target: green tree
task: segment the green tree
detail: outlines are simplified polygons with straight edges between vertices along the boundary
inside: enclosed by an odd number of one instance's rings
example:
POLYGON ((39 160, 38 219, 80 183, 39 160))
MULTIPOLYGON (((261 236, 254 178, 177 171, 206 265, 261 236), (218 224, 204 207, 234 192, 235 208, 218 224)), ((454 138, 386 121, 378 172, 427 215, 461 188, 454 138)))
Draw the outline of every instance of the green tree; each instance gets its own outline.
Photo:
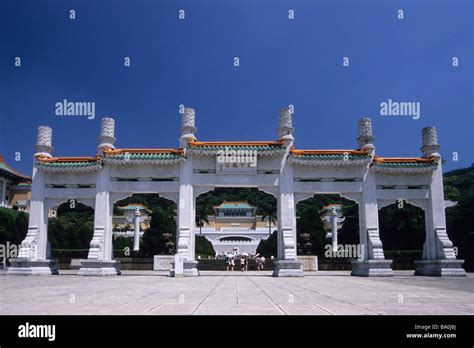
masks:
POLYGON ((379 212, 379 224, 380 236, 385 250, 422 250, 423 244, 425 237, 425 224, 424 213, 422 209, 414 206, 405 202, 398 202, 383 208, 379 212))
POLYGON ((93 222, 94 220, 93 209, 79 203, 75 203, 75 208, 71 208, 69 201, 59 206, 57 210, 57 217, 49 219, 48 226, 48 238, 52 249, 89 249, 90 244, 93 234, 93 222))
POLYGON ((444 186, 446 199, 456 201, 458 205, 446 209, 447 227, 447 232, 454 245, 458 248, 458 257, 465 260, 464 268, 468 271, 474 271, 474 166, 470 167, 454 170, 444 174, 444 186))
POLYGON ((195 253, 198 255, 203 255, 214 256, 215 252, 211 242, 204 236, 196 236, 195 239, 195 253))
POLYGON ((269 210, 265 210, 263 211, 261 220, 263 221, 267 221, 269 225, 269 236, 271 236, 272 232, 271 227, 272 229, 272 224, 275 225, 276 225, 277 221, 277 215, 276 206, 275 209, 269 210))
POLYGON ((25 237, 27 233, 28 227, 28 215, 27 213, 16 210, 0 207, 0 243, 5 245, 8 241, 11 244, 20 244, 25 237))
POLYGON ((175 214, 173 210, 167 208, 157 207, 153 210, 150 224, 150 228, 145 231, 142 238, 140 250, 140 255, 144 257, 152 257, 159 254, 174 254, 175 252, 176 229, 175 214))
POLYGON ((277 255, 277 231, 274 231, 267 239, 263 240, 260 241, 258 246, 256 252, 265 257, 268 258, 272 256, 276 257, 277 255))
POLYGON ((199 234, 201 237, 202 233, 202 227, 209 223, 207 212, 207 207, 203 205, 200 205, 196 207, 195 221, 197 227, 199 227, 199 234))

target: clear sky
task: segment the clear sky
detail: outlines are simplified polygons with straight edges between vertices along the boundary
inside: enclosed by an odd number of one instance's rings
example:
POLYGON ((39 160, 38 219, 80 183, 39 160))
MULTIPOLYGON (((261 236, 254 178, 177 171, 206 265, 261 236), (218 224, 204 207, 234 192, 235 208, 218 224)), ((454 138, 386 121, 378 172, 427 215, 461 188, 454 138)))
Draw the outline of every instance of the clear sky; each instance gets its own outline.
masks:
POLYGON ((446 170, 469 166, 473 161, 473 144, 474 90, 473 86, 474 0, 431 1, 253 0, 122 1, 2 0, 0 4, 0 151, 13 168, 30 175, 37 126, 47 125, 53 128, 54 156, 95 156, 101 117, 115 117, 117 147, 178 147, 180 116, 177 108, 182 104, 196 108, 198 140, 272 140, 276 138, 278 109, 293 103, 296 148, 356 148, 357 120, 365 116, 372 117, 378 156, 420 156, 421 128, 436 125, 446 170), (83 116, 56 116, 55 103, 64 100, 96 103, 95 120, 83 116), (420 116, 380 116, 380 102, 391 101, 420 103, 420 116), (14 162, 15 152, 21 152, 21 161, 14 162), (179 19, 179 9, 185 10, 185 20, 179 19), (130 67, 124 67, 124 57, 130 57, 130 67), (343 57, 349 57, 349 67, 343 66, 343 57), (21 67, 15 66, 15 57, 21 58, 21 67), (453 151, 459 154, 458 162, 452 160, 453 151), (234 67, 234 57, 239 57, 240 66, 234 67), (459 66, 453 67, 453 57, 458 57, 459 66), (70 9, 75 10, 76 19, 70 19, 70 9), (294 10, 294 20, 288 19, 290 10, 294 10), (405 19, 397 19, 401 8, 405 19))

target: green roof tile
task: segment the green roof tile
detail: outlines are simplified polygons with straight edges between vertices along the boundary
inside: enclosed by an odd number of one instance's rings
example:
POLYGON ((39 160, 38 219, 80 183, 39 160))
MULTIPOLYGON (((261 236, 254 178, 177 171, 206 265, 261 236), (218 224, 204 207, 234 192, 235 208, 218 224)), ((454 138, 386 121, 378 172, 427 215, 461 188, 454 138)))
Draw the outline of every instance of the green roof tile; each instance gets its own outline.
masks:
POLYGON ((419 163, 413 162, 386 162, 384 163, 376 163, 377 166, 388 168, 426 168, 435 167, 438 165, 434 162, 427 162, 429 163, 423 162, 419 163))
POLYGON ((349 160, 354 160, 369 159, 371 155, 362 155, 346 154, 348 155, 340 154, 304 154, 306 155, 301 155, 297 156, 293 155, 291 157, 295 159, 304 160, 318 160, 322 161, 337 160, 342 160, 340 161, 349 160))
POLYGON ((256 208, 247 203, 228 203, 226 202, 219 205, 214 208, 225 209, 251 209, 256 208))
POLYGON ((132 153, 128 154, 124 153, 124 154, 115 155, 111 156, 106 156, 107 159, 118 160, 172 160, 181 158, 185 157, 183 155, 171 153, 132 153))
POLYGON ((262 146, 250 145, 205 145, 203 146, 192 146, 191 149, 194 150, 224 150, 227 148, 233 150, 250 150, 263 151, 280 150, 285 148, 281 145, 264 145, 262 146))
POLYGON ((6 172, 5 176, 6 175, 7 175, 11 178, 20 179, 28 179, 30 178, 26 176, 17 172, 10 168, 9 167, 9 166, 2 162, 0 162, 0 171, 6 172))
POLYGON ((37 162, 38 165, 46 167, 68 168, 75 167, 73 168, 95 166, 99 163, 95 162, 86 161, 82 162, 37 162))

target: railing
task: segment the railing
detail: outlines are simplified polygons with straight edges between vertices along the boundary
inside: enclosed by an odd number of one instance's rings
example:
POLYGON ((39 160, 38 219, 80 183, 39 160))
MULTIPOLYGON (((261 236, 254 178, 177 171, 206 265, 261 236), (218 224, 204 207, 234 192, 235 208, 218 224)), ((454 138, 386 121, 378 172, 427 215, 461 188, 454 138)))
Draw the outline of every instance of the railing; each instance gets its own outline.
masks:
POLYGON ((242 244, 251 244, 258 245, 260 241, 239 240, 227 240, 223 241, 219 240, 214 240, 210 242, 213 244, 233 244, 237 245, 242 244))
POLYGON ((233 216, 216 216, 213 218, 217 220, 224 219, 255 219, 255 216, 254 216, 237 215, 233 216))
MULTIPOLYGON (((240 232, 238 233, 251 234, 268 234, 269 229, 267 225, 267 227, 261 227, 254 229, 238 227, 224 227, 220 229, 210 228, 202 228, 201 231, 202 233, 211 234, 221 234, 230 232, 233 233, 240 232)), ((196 227, 195 231, 199 233, 199 228, 196 227)), ((275 228, 277 227, 272 227, 272 233, 275 228)))
MULTIPOLYGON (((132 230, 128 230, 130 231, 113 231, 113 236, 116 237, 134 237, 134 233, 136 233, 132 230)), ((140 231, 140 237, 142 237, 144 233, 144 231, 140 231)))

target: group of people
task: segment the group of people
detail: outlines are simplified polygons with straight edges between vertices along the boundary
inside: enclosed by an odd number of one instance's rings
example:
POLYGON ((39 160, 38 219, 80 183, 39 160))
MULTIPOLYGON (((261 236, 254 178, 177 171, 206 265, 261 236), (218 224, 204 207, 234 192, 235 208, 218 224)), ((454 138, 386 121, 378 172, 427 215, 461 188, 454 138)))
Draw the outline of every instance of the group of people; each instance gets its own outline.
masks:
POLYGON ((244 272, 248 270, 248 265, 249 259, 253 259, 256 261, 257 267, 259 271, 264 269, 265 257, 258 254, 250 256, 246 253, 243 253, 239 255, 234 251, 234 252, 226 254, 226 259, 227 271, 234 271, 235 263, 238 258, 240 265, 240 270, 244 272))

